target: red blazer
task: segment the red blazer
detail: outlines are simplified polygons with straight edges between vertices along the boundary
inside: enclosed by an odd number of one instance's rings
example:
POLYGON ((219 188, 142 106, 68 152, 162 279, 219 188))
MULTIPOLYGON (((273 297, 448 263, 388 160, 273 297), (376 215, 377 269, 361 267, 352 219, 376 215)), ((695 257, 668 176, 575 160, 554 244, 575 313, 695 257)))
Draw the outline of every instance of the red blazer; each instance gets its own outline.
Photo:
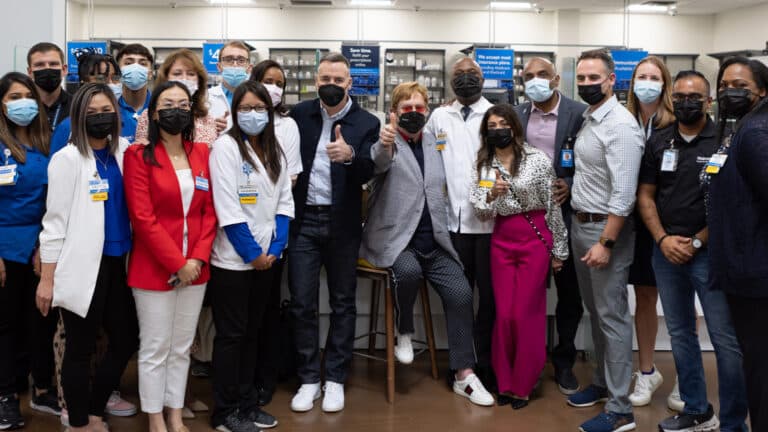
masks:
POLYGON ((196 187, 187 217, 188 237, 188 249, 186 258, 182 253, 184 222, 183 205, 176 172, 161 141, 155 148, 155 155, 160 167, 145 163, 143 156, 144 145, 134 144, 126 151, 124 161, 124 185, 129 214, 133 230, 133 246, 128 265, 128 285, 135 288, 164 291, 173 289, 168 283, 169 278, 184 266, 188 257, 204 261, 200 277, 192 284, 202 284, 209 280, 209 260, 216 231, 217 222, 213 205, 208 162, 209 150, 206 144, 200 143, 184 142, 193 176, 206 178, 209 182, 209 191, 202 191, 196 187))

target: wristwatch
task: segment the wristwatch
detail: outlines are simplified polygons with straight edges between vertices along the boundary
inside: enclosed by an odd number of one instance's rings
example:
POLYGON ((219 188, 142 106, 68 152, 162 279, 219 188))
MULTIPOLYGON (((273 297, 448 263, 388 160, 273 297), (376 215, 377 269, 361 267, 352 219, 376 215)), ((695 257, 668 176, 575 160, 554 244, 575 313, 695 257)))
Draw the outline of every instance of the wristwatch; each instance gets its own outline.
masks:
POLYGON ((612 249, 615 245, 615 240, 605 237, 600 237, 599 242, 602 245, 608 249, 612 249))
POLYGON ((698 250, 702 248, 703 246, 703 242, 698 238, 694 235, 693 237, 692 235, 692 245, 695 250, 698 250))

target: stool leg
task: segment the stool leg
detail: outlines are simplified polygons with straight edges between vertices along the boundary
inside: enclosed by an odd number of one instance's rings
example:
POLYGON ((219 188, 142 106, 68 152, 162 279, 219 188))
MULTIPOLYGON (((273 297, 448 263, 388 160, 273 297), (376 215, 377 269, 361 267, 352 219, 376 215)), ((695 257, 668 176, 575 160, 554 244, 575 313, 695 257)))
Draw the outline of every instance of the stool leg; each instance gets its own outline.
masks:
POLYGON ((386 335, 387 373, 387 400, 390 404, 394 402, 395 384, 395 371, 394 348, 394 311, 391 286, 388 279, 385 288, 385 297, 386 335))
POLYGON ((428 348, 430 353, 431 367, 431 371, 433 379, 438 379, 438 370, 436 356, 435 340, 434 335, 431 310, 429 299, 429 294, 426 281, 422 281, 421 292, 421 297, 424 319, 425 331, 427 338, 428 348))
POLYGON ((373 355, 376 347, 377 336, 376 334, 377 330, 380 288, 380 282, 376 280, 372 280, 372 285, 370 305, 369 326, 369 330, 368 334, 369 338, 369 342, 368 351, 369 355, 373 355))

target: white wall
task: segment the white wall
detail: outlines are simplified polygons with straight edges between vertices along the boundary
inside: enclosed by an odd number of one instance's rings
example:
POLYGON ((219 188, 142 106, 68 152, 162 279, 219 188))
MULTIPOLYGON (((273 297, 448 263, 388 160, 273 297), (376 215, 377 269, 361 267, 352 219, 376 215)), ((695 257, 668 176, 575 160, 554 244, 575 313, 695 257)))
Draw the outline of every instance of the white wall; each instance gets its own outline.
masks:
POLYGON ((753 50, 766 48, 766 41, 768 41, 768 32, 766 32, 766 23, 768 19, 768 4, 742 8, 715 15, 713 37, 714 35, 713 52, 733 51, 747 49, 753 50))
POLYGON ((65 40, 65 26, 67 22, 65 15, 65 2, 58 0, 24 0, 24 7, 15 7, 12 11, 7 8, 0 16, 0 69, 0 74, 13 71, 27 72, 26 55, 28 49, 38 42, 45 41, 53 42, 63 47, 65 40))

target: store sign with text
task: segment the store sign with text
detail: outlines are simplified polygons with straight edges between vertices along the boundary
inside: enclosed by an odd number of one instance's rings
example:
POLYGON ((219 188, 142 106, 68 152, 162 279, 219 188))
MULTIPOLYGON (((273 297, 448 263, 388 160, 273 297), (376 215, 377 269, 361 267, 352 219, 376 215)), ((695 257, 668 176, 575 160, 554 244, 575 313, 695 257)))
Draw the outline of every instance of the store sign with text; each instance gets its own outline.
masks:
POLYGON ((207 73, 218 74, 219 72, 217 68, 219 59, 219 55, 221 48, 225 45, 222 43, 203 43, 203 64, 205 68, 207 73))
POLYGON ((514 50, 508 49, 491 49, 479 48, 475 50, 475 60, 480 67, 486 80, 512 80, 514 76, 514 50))
POLYGON ((67 41, 67 48, 68 82, 79 82, 78 71, 78 57, 84 54, 89 53, 105 55, 109 54, 108 49, 108 45, 106 41, 67 41))
POLYGON ((641 60, 642 60, 648 56, 648 51, 630 50, 612 50, 611 52, 615 65, 616 82, 614 86, 614 90, 629 90, 632 77, 634 70, 641 60))
POLYGON ((349 60, 351 69, 350 70, 353 82, 350 94, 355 95, 379 95, 380 65, 380 46, 346 45, 342 47, 342 54, 349 60))

